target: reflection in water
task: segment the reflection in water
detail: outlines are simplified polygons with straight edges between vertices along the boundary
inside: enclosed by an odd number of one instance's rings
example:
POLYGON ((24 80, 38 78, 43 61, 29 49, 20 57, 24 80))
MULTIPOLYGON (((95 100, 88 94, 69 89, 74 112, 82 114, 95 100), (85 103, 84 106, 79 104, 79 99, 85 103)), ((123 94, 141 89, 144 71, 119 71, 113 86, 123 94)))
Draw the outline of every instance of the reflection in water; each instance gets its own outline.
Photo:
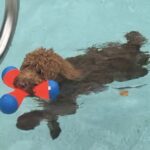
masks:
POLYGON ((105 85, 114 81, 120 81, 120 82, 129 80, 144 76, 149 72, 146 68, 142 67, 148 63, 149 55, 145 53, 140 51, 141 46, 146 42, 146 39, 138 32, 133 31, 126 34, 127 43, 122 44, 118 43, 108 43, 103 47, 99 48, 95 47, 88 48, 85 52, 85 54, 69 58, 66 59, 71 62, 75 66, 83 70, 84 74, 82 80, 78 81, 72 81, 64 79, 61 83, 61 93, 58 99, 55 103, 44 103, 44 101, 40 101, 41 105, 43 106, 44 110, 37 110, 26 113, 20 116, 17 121, 17 126, 19 129, 26 130, 34 129, 38 125, 39 125, 41 121, 46 119, 48 123, 47 123, 50 133, 51 137, 54 139, 58 137, 61 131, 61 127, 59 126, 58 117, 61 116, 73 114, 75 113, 78 107, 76 101, 78 95, 84 94, 88 94, 91 92, 98 92, 108 89, 105 85))

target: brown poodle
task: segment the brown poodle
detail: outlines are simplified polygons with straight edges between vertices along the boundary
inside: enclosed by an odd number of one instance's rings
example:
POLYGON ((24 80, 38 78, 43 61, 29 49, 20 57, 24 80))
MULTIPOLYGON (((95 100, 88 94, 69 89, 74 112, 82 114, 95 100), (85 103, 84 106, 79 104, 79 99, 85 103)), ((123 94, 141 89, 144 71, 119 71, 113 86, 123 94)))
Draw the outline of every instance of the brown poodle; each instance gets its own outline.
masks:
POLYGON ((43 48, 40 48, 26 55, 26 57, 24 60, 20 69, 20 73, 17 77, 14 82, 15 87, 20 88, 24 90, 29 93, 30 93, 31 97, 33 94, 33 87, 38 84, 44 80, 55 80, 60 81, 64 78, 68 79, 69 80, 75 80, 79 79, 80 75, 81 74, 79 70, 75 68, 74 67, 70 62, 64 59, 53 51, 52 49, 47 50, 43 48))
MULTIPOLYGON (((42 106, 43 110, 36 110, 23 114, 18 118, 17 123, 17 128, 24 130, 28 130, 33 129, 40 124, 41 121, 47 121, 47 125, 49 129, 51 137, 54 139, 58 137, 62 129, 59 123, 58 117, 73 114, 75 114, 78 107, 80 107, 76 102, 79 95, 86 95, 92 92, 96 93, 97 92, 101 92, 108 89, 110 83, 114 81, 121 81, 121 82, 138 78, 142 77, 148 74, 148 70, 145 66, 149 63, 150 54, 140 50, 142 46, 146 41, 146 38, 142 36, 139 32, 133 31, 125 35, 127 42, 123 43, 114 43, 110 42, 100 47, 91 47, 86 49, 82 55, 74 56, 75 57, 66 58, 66 61, 71 63, 74 67, 83 71, 81 80, 68 80, 68 76, 64 75, 66 77, 61 80, 60 94, 56 102, 51 103, 47 103, 39 98, 39 105, 42 106)), ((36 52, 31 54, 32 58, 31 60, 28 54, 23 65, 27 62, 27 66, 31 67, 31 64, 39 64, 43 60, 48 59, 46 55, 46 59, 42 56, 40 62, 34 62, 41 56, 35 56, 36 52)), ((28 75, 30 71, 37 71, 37 69, 29 70, 24 69, 29 67, 27 67, 21 67, 22 72, 21 75, 17 78, 21 79, 16 82, 24 83, 24 81, 28 75), (24 79, 21 77, 24 76, 24 79)), ((47 69, 52 75, 54 69, 50 70, 48 66, 44 73, 43 71, 43 75, 47 74, 47 69)), ((39 73, 34 73, 32 79, 35 83, 37 76, 39 73)), ((65 67, 67 73, 71 74, 74 74, 69 72, 69 67, 65 67)), ((121 87, 121 89, 133 88, 134 87, 121 87)), ((134 88, 139 88, 144 85, 141 85, 134 88)), ((55 75, 59 75, 60 73, 57 74, 55 71, 55 75)), ((46 62, 45 64, 51 65, 46 62)), ((43 77, 40 75, 41 79, 43 77)), ((76 79, 75 77, 71 79, 76 79)), ((60 68, 63 70, 64 68, 60 68)), ((91 99, 92 102, 92 96, 91 99)))
MULTIPOLYGON (((107 76, 111 76, 109 75, 113 73, 113 68, 116 68, 114 77, 112 78, 119 78, 118 76, 120 75, 120 71, 126 70, 124 69, 125 65, 122 69, 122 65, 126 64, 126 68, 127 70, 133 66, 136 62, 132 62, 132 60, 136 61, 140 61, 140 57, 135 60, 132 58, 137 57, 136 54, 140 49, 140 48, 146 41, 145 37, 142 36, 139 32, 134 31, 127 33, 125 36, 127 40, 126 44, 121 45, 118 43, 117 45, 109 44, 111 45, 103 49, 103 51, 97 51, 98 49, 93 47, 87 49, 87 55, 79 56, 76 57, 71 59, 64 59, 53 51, 52 49, 47 50, 43 48, 36 49, 36 50, 26 55, 25 59, 24 60, 20 69, 20 73, 14 82, 15 87, 22 89, 29 93, 31 97, 32 96, 34 95, 33 88, 35 86, 44 80, 55 80, 59 82, 60 83, 65 80, 76 80, 80 81, 84 79, 90 80, 88 78, 90 74, 95 75, 94 72, 98 72, 95 70, 102 70, 97 74, 102 77, 101 78, 101 79, 107 76), (107 69, 107 73, 104 71, 103 73, 103 69, 105 65, 112 66, 107 69), (112 63, 114 59, 120 61, 120 63, 112 63), (76 61, 76 59, 84 57, 80 61, 76 61), (85 68, 85 62, 87 62, 88 60, 88 62, 85 68), (87 59, 87 56, 92 60, 87 59), (94 62, 99 64, 93 64, 94 62), (110 70, 110 73, 108 73, 108 70, 110 70), (82 71, 83 73, 80 72, 82 71)), ((95 77, 92 78, 95 79, 95 77)), ((122 80, 124 79, 119 79, 122 80)))

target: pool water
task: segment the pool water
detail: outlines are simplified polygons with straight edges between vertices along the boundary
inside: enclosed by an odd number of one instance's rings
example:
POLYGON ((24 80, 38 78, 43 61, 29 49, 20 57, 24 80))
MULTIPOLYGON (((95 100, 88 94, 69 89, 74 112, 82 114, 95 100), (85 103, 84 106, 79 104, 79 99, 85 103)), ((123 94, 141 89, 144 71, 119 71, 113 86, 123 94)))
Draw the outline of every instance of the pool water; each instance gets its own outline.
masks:
MULTIPOLYGON (((38 104, 30 98, 27 98, 16 113, 11 115, 7 115, 0 113, 0 149, 5 150, 64 150, 135 150, 149 150, 150 144, 150 85, 149 74, 143 77, 124 82, 114 82, 108 85, 108 90, 96 94, 84 95, 80 96, 77 100, 79 107, 74 115, 67 115, 59 118, 59 122, 62 129, 60 136, 53 141, 50 137, 46 122, 42 122, 40 126, 36 127, 34 130, 26 131, 20 130, 16 128, 16 121, 18 116, 26 112, 36 109, 42 109, 38 104), (120 96, 119 91, 113 87, 133 86, 142 85, 147 84, 140 88, 133 88, 129 89, 129 96, 126 97, 120 96)), ((122 1, 118 0, 76 0, 72 1, 68 0, 63 1, 61 0, 36 0, 28 1, 22 0, 20 3, 20 10, 18 23, 14 38, 8 53, 0 67, 0 73, 7 66, 12 65, 18 67, 20 66, 25 55, 27 53, 39 47, 54 48, 57 53, 64 57, 69 57, 81 54, 83 49, 96 44, 100 44, 111 41, 125 42, 124 35, 128 31, 136 30, 143 34, 150 41, 150 15, 150 0, 126 0, 122 1)), ((11 89, 7 87, 0 80, 0 95, 9 92, 11 89)), ((150 51, 150 46, 148 42, 142 49, 144 51, 150 51)), ((0 0, 0 10, 2 14, 4 2, 0 0)), ((0 19, 3 17, 0 13, 0 19)))

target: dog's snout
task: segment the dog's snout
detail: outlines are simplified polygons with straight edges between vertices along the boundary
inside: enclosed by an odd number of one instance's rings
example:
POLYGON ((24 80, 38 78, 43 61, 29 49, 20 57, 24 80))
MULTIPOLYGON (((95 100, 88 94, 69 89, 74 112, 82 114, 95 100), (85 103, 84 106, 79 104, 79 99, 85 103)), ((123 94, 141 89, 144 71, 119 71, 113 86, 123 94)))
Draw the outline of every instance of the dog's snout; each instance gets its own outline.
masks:
POLYGON ((26 88, 27 86, 27 84, 23 82, 19 82, 21 83, 18 83, 18 87, 22 88, 26 88))

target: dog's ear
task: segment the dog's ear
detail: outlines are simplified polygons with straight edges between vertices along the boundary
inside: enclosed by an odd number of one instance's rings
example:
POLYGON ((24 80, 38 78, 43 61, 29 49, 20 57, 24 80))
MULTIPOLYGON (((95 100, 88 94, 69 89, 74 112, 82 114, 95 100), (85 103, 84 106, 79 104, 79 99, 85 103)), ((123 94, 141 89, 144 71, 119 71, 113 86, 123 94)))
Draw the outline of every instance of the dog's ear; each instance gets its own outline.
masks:
POLYGON ((61 75, 68 79, 73 80, 77 80, 81 77, 81 73, 82 74, 80 70, 76 69, 71 63, 66 60, 65 60, 62 62, 61 75))

